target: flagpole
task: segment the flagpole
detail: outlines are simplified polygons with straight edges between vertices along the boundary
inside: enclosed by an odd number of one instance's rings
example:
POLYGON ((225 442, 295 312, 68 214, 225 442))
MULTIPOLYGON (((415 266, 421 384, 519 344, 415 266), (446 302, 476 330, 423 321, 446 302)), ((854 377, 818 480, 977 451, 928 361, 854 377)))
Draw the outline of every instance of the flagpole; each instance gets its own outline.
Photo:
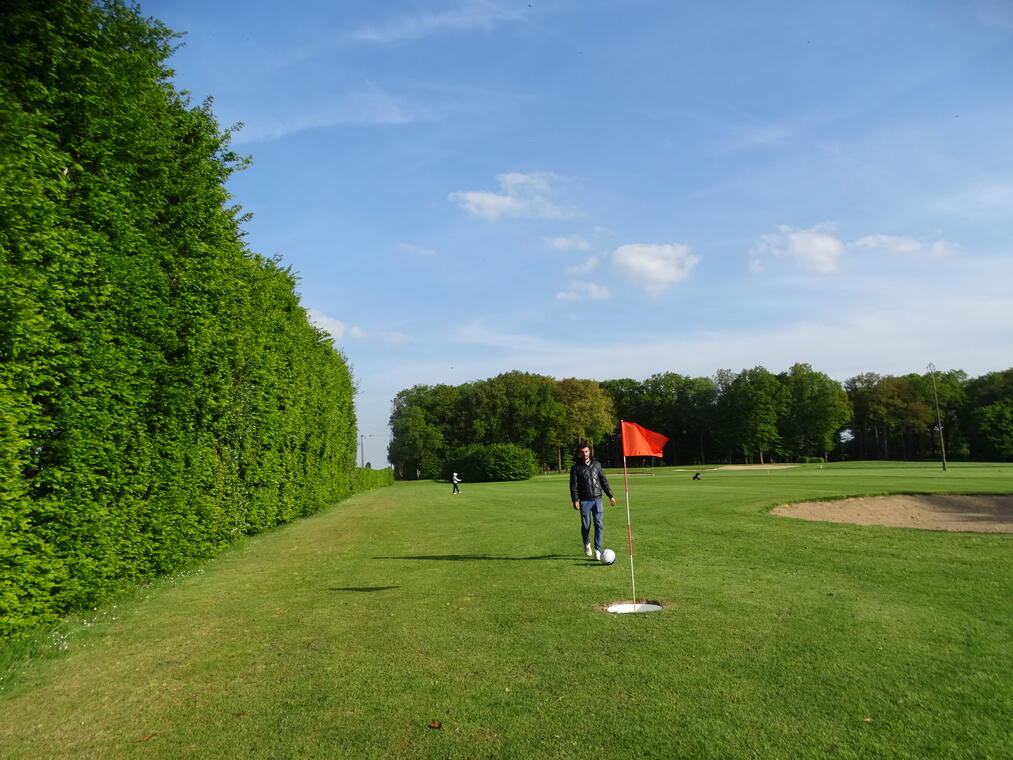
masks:
MULTIPOLYGON (((625 441, 623 436, 622 444, 623 446, 623 458, 624 480, 626 502, 629 556, 630 560, 631 580, 634 610, 636 610, 636 602, 635 579, 631 521, 630 504, 629 487, 627 463, 625 451, 625 441)), ((621 419, 621 431, 623 430, 621 419)))

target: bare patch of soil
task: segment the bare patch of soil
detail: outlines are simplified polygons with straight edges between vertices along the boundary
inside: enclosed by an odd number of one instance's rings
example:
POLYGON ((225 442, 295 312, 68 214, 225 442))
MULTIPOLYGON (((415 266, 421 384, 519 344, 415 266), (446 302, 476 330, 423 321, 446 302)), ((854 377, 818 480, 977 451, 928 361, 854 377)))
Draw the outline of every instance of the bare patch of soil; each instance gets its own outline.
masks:
POLYGON ((851 498, 840 500, 779 505, 772 510, 771 514, 809 520, 944 531, 1013 533, 1013 494, 900 494, 888 496, 851 498))

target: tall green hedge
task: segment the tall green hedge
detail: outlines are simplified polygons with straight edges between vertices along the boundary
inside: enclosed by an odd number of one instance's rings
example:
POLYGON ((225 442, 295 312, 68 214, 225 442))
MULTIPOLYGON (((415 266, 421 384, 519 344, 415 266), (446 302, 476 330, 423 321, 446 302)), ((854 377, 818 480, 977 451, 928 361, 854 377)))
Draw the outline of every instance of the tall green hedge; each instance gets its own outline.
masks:
POLYGON ((295 278, 282 264, 247 251, 224 182, 244 161, 232 153, 207 104, 195 107, 169 84, 172 32, 120 2, 8 0, 0 11, 0 635, 16 635, 67 610, 94 604, 129 579, 144 577, 211 554, 237 536, 263 531, 349 494, 353 486, 355 448, 352 380, 346 362, 325 335, 310 325, 294 291, 295 278))
POLYGON ((393 485, 395 479, 393 469, 389 467, 381 470, 376 470, 369 467, 356 467, 353 477, 353 491, 357 493, 383 487, 393 485))

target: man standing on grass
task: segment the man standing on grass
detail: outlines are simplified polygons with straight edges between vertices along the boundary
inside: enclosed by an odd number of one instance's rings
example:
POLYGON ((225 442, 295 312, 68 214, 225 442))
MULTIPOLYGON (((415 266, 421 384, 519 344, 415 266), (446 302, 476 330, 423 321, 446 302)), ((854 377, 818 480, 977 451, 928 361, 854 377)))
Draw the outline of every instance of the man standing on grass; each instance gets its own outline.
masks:
POLYGON ((606 476, 599 462, 591 457, 590 445, 584 444, 578 448, 576 460, 570 471, 570 491, 573 508, 580 511, 581 519, 581 534, 584 545, 584 552, 587 557, 593 556, 590 541, 590 530, 592 517, 594 522, 594 558, 600 561, 603 535, 603 504, 601 496, 603 490, 608 495, 611 505, 615 506, 616 502, 606 476))

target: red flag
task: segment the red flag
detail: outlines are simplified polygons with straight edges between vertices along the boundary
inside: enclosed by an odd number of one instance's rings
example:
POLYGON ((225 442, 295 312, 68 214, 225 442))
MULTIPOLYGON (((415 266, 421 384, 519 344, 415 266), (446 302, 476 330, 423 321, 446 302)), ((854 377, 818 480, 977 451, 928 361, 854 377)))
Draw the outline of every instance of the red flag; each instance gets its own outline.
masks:
POLYGON ((664 444, 670 439, 665 436, 645 428, 635 423, 621 422, 623 452, 623 456, 651 456, 662 457, 664 444))

